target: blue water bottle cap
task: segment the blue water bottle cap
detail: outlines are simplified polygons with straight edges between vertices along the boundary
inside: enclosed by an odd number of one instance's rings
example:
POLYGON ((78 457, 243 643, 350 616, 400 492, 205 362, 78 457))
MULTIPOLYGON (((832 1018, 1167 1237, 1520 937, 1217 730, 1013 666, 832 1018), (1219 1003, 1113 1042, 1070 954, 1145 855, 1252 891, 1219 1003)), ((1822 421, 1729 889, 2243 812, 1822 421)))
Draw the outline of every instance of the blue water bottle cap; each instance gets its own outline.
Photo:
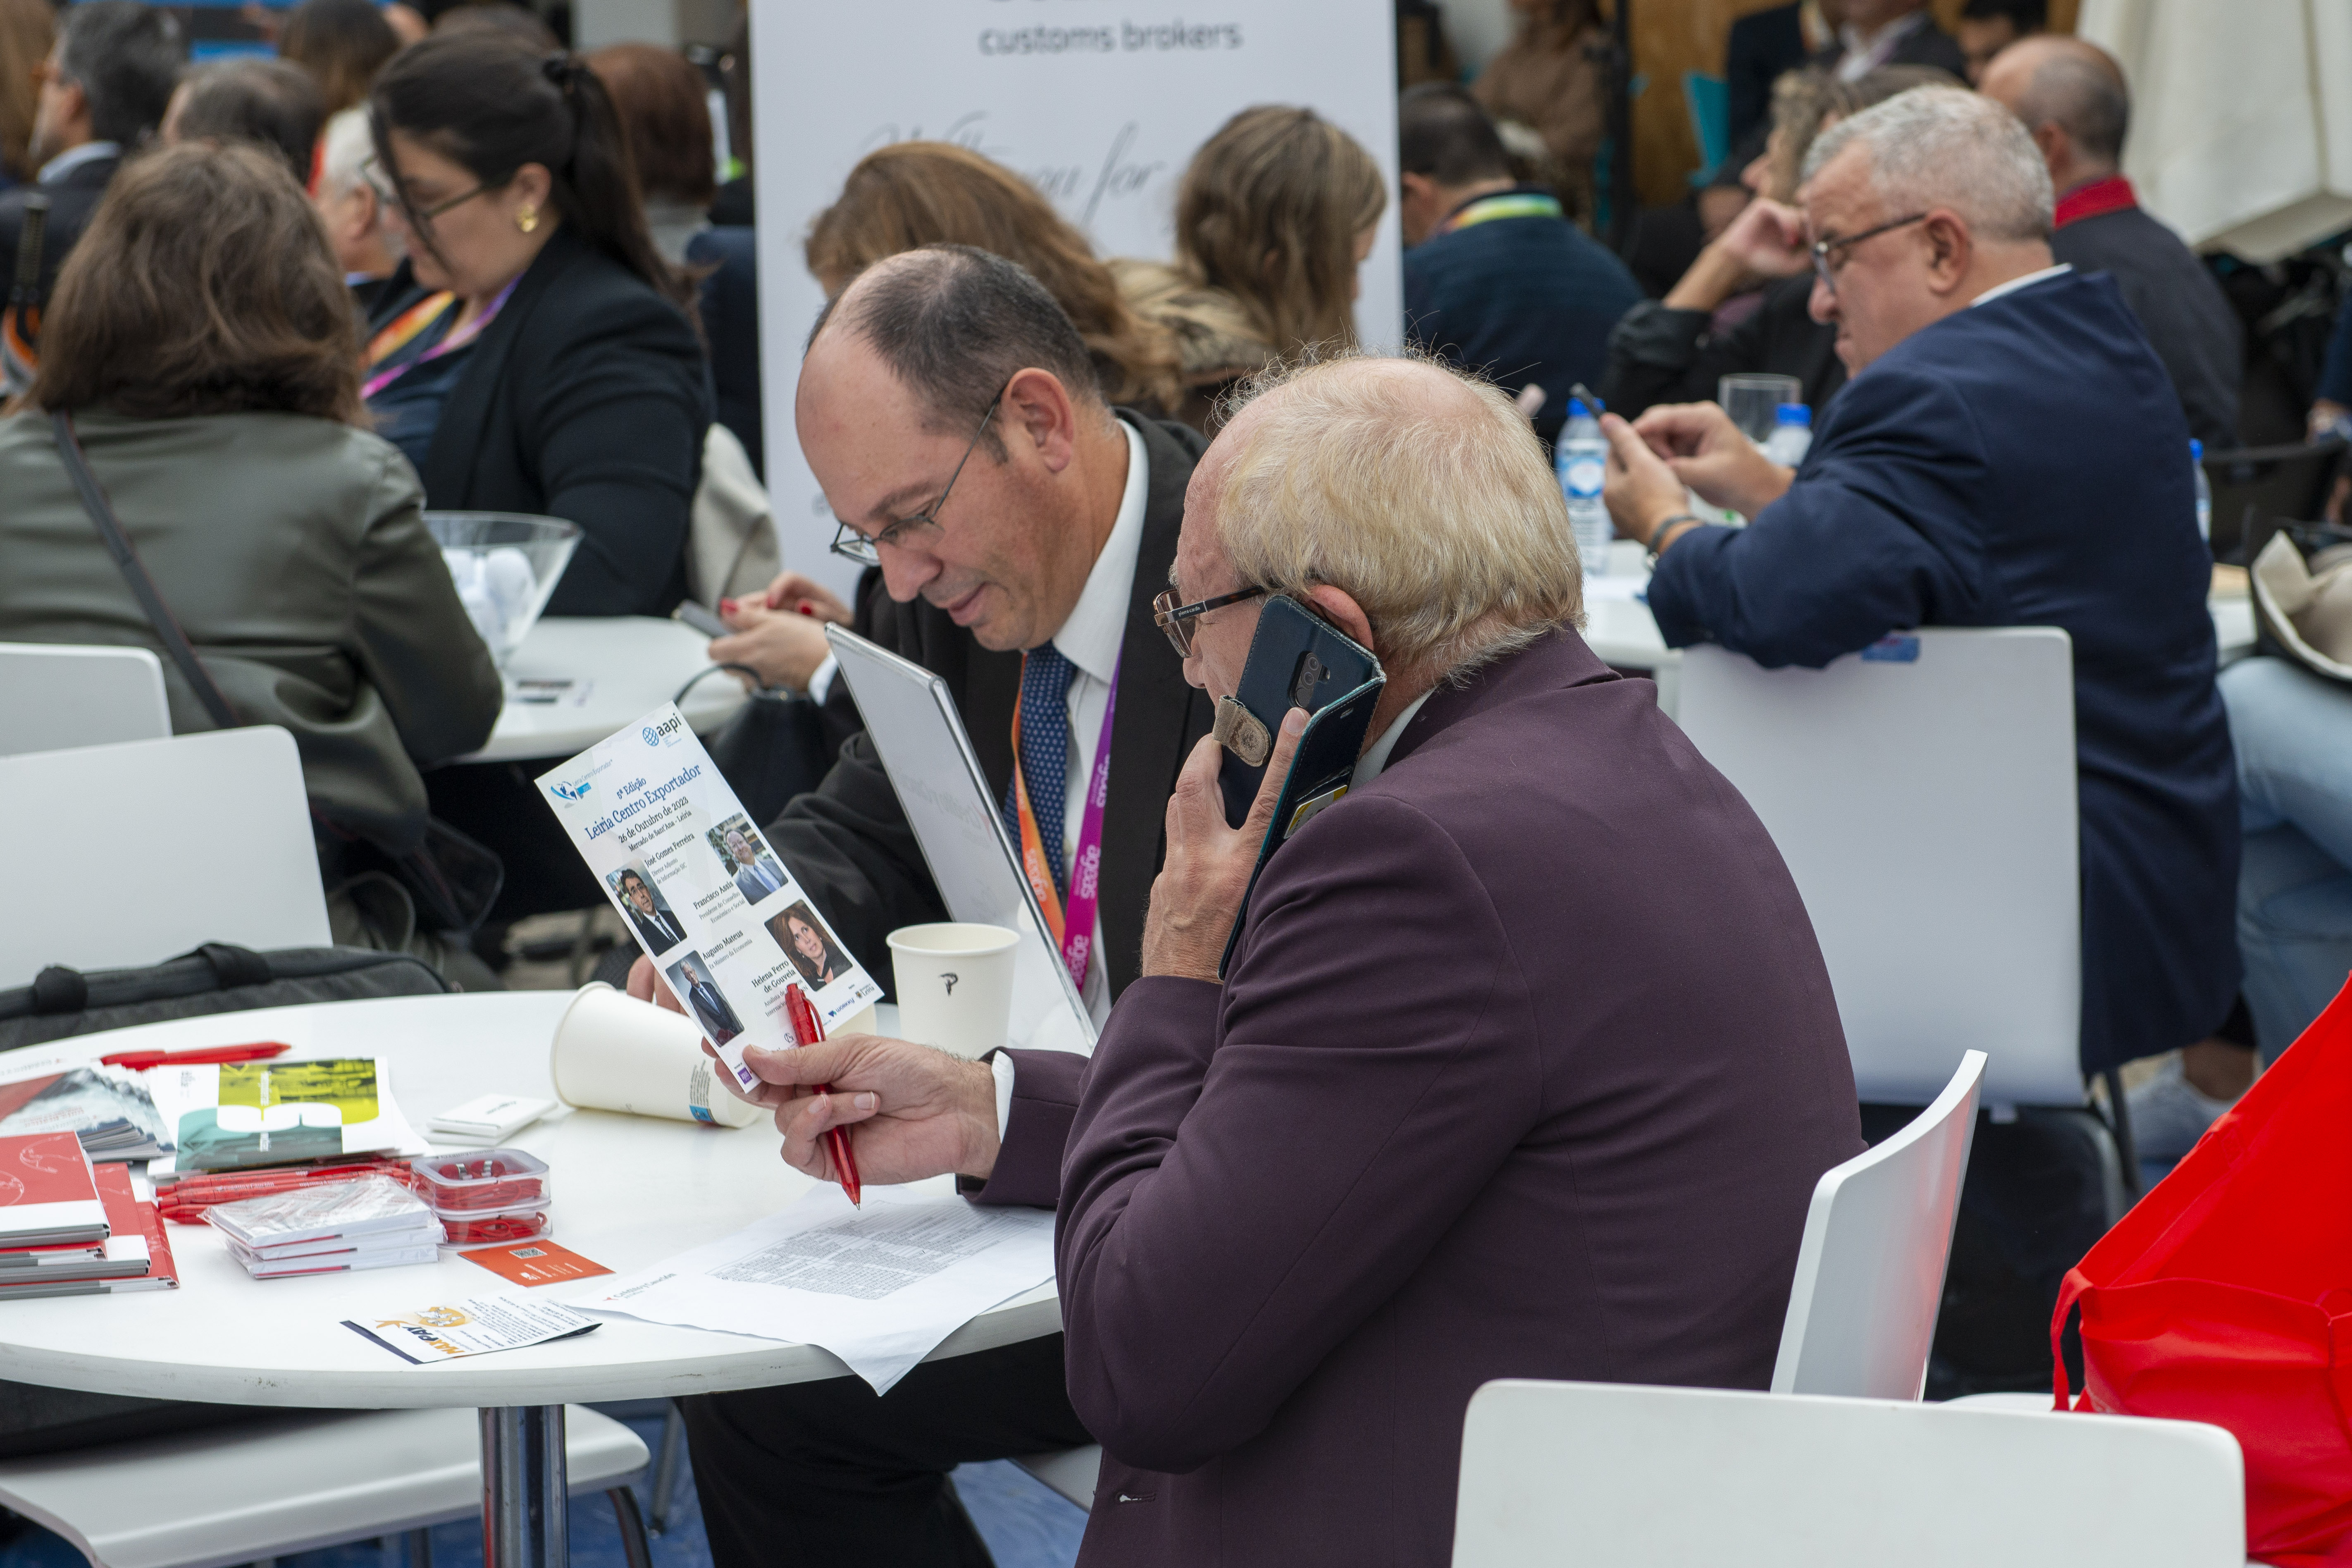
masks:
POLYGON ((2192 438, 2189 443, 2190 451, 2193 461, 2201 461, 2202 454, 2202 446, 2201 441, 2196 438, 2192 438))
POLYGON ((1809 428, 1811 421, 1810 406, 1802 404, 1781 404, 1776 409, 1776 424, 1780 426, 1796 426, 1809 428))
POLYGON ((1590 412, 1583 401, 1580 398, 1571 397, 1569 401, 1566 418, 1572 419, 1591 417, 1590 412))

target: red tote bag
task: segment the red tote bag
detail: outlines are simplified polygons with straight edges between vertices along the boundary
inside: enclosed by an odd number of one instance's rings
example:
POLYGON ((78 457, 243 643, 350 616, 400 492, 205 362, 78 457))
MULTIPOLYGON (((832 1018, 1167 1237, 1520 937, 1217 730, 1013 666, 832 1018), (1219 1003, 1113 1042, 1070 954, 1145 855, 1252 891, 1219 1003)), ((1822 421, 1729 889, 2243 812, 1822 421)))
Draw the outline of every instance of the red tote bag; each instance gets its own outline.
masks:
POLYGON ((2350 984, 2161 1183, 2068 1273, 2052 1325, 2059 1407, 2067 1408, 2071 1387, 2057 1342, 2078 1307, 2085 1385, 2073 1408, 2212 1423, 2232 1431, 2244 1451, 2250 1557, 2284 1568, 2352 1565, 2352 988, 2350 984))

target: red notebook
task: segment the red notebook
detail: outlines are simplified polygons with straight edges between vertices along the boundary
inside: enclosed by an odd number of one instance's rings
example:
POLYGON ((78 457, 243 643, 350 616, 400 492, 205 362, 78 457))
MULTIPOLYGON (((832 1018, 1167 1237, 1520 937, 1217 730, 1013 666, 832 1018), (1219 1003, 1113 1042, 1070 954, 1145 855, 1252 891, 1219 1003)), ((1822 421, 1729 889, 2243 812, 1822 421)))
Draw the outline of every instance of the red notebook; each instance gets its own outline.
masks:
POLYGON ((107 1293, 177 1288, 176 1271, 163 1222, 154 1204, 137 1202, 128 1171, 118 1163, 98 1166, 94 1181, 113 1231, 102 1247, 104 1258, 86 1264, 58 1266, 0 1275, 0 1300, 107 1293))
POLYGON ((0 1247, 94 1241, 106 1239, 110 1226, 95 1185, 90 1163, 74 1132, 0 1138, 0 1247))

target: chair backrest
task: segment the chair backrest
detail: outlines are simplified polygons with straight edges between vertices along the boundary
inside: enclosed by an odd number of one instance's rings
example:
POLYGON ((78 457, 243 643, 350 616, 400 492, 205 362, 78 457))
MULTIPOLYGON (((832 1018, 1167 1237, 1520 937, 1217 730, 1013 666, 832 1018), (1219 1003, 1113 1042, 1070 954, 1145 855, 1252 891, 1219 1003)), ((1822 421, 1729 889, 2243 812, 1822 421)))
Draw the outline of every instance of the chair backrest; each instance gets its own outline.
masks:
POLYGON ((127 647, 0 643, 0 756, 161 738, 172 734, 160 660, 151 649, 127 647))
POLYGON ((2332 437, 2318 442, 2206 452, 2201 460, 2212 494, 2211 548, 2216 560, 2249 565, 2279 526, 2287 521, 2316 520, 2348 445, 2341 437, 2332 437))
POLYGON ((47 963, 85 969, 146 965, 215 940, 259 949, 328 945, 331 939, 299 760, 290 735, 278 727, 253 727, 166 739, 0 758, 0 801, 17 827, 7 854, 10 884, 18 890, 9 920, 0 921, 0 987, 25 984, 47 963))
POLYGON ((1702 753, 1743 794, 1778 846, 1801 894, 1828 967, 1863 1100, 1922 1106, 1934 1100, 1969 1048, 1990 1051, 1983 1098, 1990 1104, 2080 1105, 2080 911, 2071 640, 2058 628, 1931 629, 1904 634, 1818 670, 1766 668, 1713 646, 1688 648, 1682 662, 1678 721, 1702 753))
POLYGON ((1987 1058, 1972 1049, 1937 1100, 1900 1131, 1820 1177, 1810 1205, 1772 1381, 1772 1393, 1916 1400, 1923 1391, 1987 1058))
POLYGON ((2245 1549, 2242 1459, 2235 1438, 2217 1426, 2099 1415, 2021 1414, 1934 1405, 1634 1385, 1503 1381, 1485 1384, 1467 1406, 1453 1557, 1454 1568, 1547 1568, 1568 1562, 1664 1568, 2078 1568, 2086 1563, 2130 1564, 2132 1568, 2242 1568, 2245 1549))
POLYGON ((1694 188, 1710 182, 1730 151, 1728 90, 1726 79, 1686 69, 1682 76, 1682 84, 1693 135, 1700 153, 1700 168, 1689 177, 1694 188))

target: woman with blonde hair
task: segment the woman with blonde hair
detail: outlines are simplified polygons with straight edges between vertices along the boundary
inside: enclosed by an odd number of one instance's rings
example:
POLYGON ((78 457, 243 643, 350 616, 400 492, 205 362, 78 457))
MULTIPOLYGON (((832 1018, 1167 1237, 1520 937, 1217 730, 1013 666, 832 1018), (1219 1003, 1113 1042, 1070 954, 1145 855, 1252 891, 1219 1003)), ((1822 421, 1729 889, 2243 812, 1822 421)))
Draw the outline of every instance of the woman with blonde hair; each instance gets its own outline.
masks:
POLYGON ((1187 395, 1181 416, 1204 432, 1216 397, 1226 386, 1277 358, 1296 357, 1308 349, 1354 347, 1352 304, 1358 291, 1357 269, 1369 252, 1389 198, 1386 182, 1370 154, 1340 129, 1305 108, 1259 105, 1233 116, 1195 154, 1178 187, 1175 267, 1129 260, 1112 264, 1131 304, 1175 335, 1187 395))
POLYGON ((1123 299, 1108 268, 1096 258, 1087 239, 1026 180, 979 153, 948 142, 918 141, 892 144, 868 154, 851 171, 838 200, 816 217, 804 245, 805 264, 830 298, 873 262, 931 244, 964 244, 1010 259, 1033 274, 1070 317, 1093 357, 1106 398, 1157 413, 1172 409, 1179 399, 1176 355, 1164 329, 1139 318, 1123 299))

